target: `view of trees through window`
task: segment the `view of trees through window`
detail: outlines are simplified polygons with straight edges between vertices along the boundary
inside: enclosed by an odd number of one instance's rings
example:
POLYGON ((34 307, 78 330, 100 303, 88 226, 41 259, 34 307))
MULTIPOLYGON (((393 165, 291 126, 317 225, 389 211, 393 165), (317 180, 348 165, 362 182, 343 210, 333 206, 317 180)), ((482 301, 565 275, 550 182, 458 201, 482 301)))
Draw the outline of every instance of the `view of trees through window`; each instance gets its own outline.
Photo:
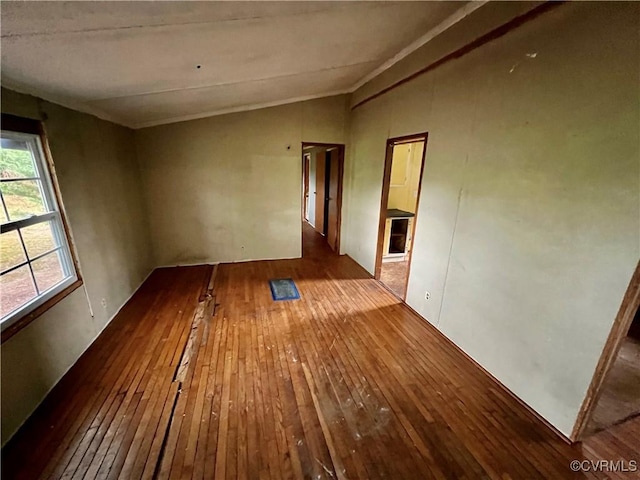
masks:
POLYGON ((2 146, 0 153, 0 189, 2 197, 2 232, 0 238, 0 313, 3 318, 8 314, 60 283, 66 277, 61 256, 59 237, 56 233, 54 220, 43 215, 53 210, 46 197, 43 183, 35 163, 32 141, 6 138, 3 131, 2 146), (16 228, 16 222, 30 218, 35 219, 33 223, 16 228))

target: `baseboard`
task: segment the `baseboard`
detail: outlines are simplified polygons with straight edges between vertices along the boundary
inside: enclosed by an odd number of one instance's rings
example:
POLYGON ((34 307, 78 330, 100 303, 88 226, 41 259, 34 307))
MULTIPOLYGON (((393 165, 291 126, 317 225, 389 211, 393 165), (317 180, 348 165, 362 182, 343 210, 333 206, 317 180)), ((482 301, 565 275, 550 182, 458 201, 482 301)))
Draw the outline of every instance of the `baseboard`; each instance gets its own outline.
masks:
POLYGON ((217 265, 224 262, 214 262, 210 263, 204 262, 199 262, 197 263, 186 263, 168 264, 157 266, 153 269, 167 268, 186 267, 192 267, 208 265, 212 266, 217 265))
MULTIPOLYGON (((419 318, 424 321, 423 325, 432 331, 449 345, 460 353, 492 380, 498 388, 514 399, 516 402, 529 412, 562 440, 568 444, 573 444, 574 442, 556 428, 537 412, 507 387, 475 360, 471 357, 448 337, 424 317, 404 301, 388 289, 383 283, 376 279, 363 267, 350 256, 345 254, 348 258, 360 267, 370 278, 374 280, 382 287, 393 294, 400 301, 402 305, 419 318)), ((25 419, 7 439, 2 446, 3 448, 19 430, 41 404, 48 395, 59 382, 73 367, 122 309, 131 299, 144 283, 157 268, 167 268, 183 266, 214 265, 218 263, 198 263, 194 264, 165 265, 153 268, 137 287, 110 318, 103 327, 87 345, 71 366, 61 375, 35 406, 25 419)), ((229 263, 240 263, 254 261, 277 260, 282 260, 282 258, 275 259, 245 260, 229 263)))
POLYGON ((164 268, 187 267, 193 266, 214 265, 225 264, 242 263, 260 261, 265 261, 288 260, 299 259, 303 256, 294 256, 290 257, 276 257, 248 259, 232 260, 226 260, 211 262, 183 263, 159 265, 155 268, 164 268))
POLYGON ((498 387, 511 397, 521 406, 529 412, 567 444, 574 444, 572 440, 560 431, 517 395, 474 359, 470 356, 441 331, 404 301, 402 301, 403 306, 424 321, 424 325, 435 333, 443 340, 456 350, 472 363, 494 382, 498 387))
MULTIPOLYGON (((150 271, 145 277, 138 285, 129 296, 119 307, 116 312, 112 315, 100 330, 81 354, 78 358, 78 360, 95 341, 102 333, 112 321, 120 312, 125 305, 127 304, 156 269, 158 267, 153 267, 150 271)), ((67 371, 71 369, 74 366, 72 365, 67 371)), ((64 376, 63 375, 60 379, 64 376)))
POLYGON ((21 423, 2 443, 1 448, 4 448, 5 446, 24 425, 51 392, 58 384, 61 380, 76 364, 108 326, 130 300, 156 269, 157 268, 152 268, 150 271, 140 283, 124 301, 113 315, 109 319, 85 347, 75 360, 55 381, 21 423))
MULTIPOLYGON (((375 280, 377 281, 375 278, 375 276, 368 271, 358 262, 352 257, 349 254, 345 253, 344 255, 360 267, 370 278, 375 280)), ((378 281, 378 282, 378 283, 384 287, 384 286, 385 285, 378 281)))
POLYGON ((302 255, 299 256, 285 257, 264 258, 250 259, 235 260, 227 262, 219 262, 222 263, 244 263, 246 262, 265 261, 290 260, 301 259, 302 255))
POLYGON ((427 319, 389 289, 386 285, 369 273, 366 269, 347 254, 346 256, 357 264, 368 276, 379 284, 383 288, 388 291, 398 299, 402 304, 407 309, 422 320, 425 327, 431 330, 450 346, 461 354, 480 370, 496 384, 496 386, 516 401, 521 406, 535 417, 564 442, 571 445, 577 442, 572 440, 554 426, 512 391, 455 343, 427 319))

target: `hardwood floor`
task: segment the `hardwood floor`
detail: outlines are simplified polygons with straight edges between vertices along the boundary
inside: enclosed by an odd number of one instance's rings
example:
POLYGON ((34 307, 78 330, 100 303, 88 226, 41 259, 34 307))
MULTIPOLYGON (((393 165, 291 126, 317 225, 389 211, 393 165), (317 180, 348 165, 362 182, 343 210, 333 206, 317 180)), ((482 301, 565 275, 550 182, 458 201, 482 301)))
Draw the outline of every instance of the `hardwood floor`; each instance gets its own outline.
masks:
POLYGON ((617 357, 609 371, 602 387, 602 392, 595 407, 591 420, 586 430, 590 432, 596 432, 612 425, 622 422, 631 417, 640 415, 640 340, 630 337, 625 337, 617 357))
POLYGON ((211 292, 212 266, 157 269, 110 325, 59 384, 3 451, 3 478, 196 478, 200 479, 367 478, 499 478, 503 479, 634 478, 632 473, 575 473, 568 468, 571 459, 639 460, 640 419, 634 419, 572 446, 565 443, 423 320, 414 314, 349 258, 331 254, 318 237, 305 236, 304 259, 227 264, 219 266, 211 292), (293 277, 301 295, 301 300, 276 302, 271 300, 267 279, 293 277))
POLYGON ((409 270, 409 262, 406 260, 401 262, 382 262, 381 267, 380 281, 386 286, 400 299, 404 299, 406 292, 407 277, 409 270))

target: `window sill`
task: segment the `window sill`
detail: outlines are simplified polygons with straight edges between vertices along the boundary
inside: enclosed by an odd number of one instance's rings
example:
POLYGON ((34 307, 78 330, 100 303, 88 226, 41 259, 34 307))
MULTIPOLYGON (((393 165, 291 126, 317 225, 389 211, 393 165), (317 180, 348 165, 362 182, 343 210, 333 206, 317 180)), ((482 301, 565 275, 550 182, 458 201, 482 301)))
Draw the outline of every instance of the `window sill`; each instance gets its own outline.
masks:
POLYGON ((49 299, 44 303, 22 317, 4 330, 1 334, 1 343, 3 343, 20 331, 49 309, 55 305, 82 285, 83 281, 79 279, 49 299))

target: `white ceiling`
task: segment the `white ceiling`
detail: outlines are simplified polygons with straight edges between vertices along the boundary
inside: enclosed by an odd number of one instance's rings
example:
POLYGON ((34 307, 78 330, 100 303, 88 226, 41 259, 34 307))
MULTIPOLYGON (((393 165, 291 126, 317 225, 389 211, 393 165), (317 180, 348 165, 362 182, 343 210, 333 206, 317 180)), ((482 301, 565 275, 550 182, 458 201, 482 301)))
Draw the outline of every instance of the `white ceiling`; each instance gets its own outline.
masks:
POLYGON ((349 92, 478 7, 482 3, 454 2, 267 2, 130 2, 1 2, 2 85, 31 94, 135 128, 349 92))

